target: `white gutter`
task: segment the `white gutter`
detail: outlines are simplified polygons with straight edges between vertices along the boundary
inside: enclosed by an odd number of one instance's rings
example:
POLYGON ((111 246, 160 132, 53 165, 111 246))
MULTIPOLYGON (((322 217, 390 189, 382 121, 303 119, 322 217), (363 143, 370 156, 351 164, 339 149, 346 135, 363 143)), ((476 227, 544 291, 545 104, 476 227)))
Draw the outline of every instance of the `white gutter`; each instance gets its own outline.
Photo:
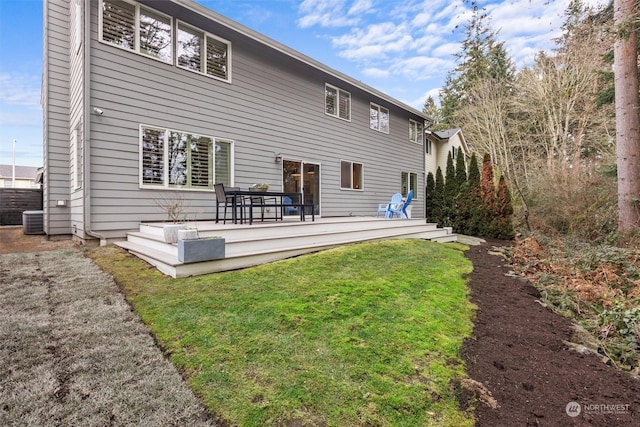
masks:
POLYGON ((84 37, 83 56, 83 95, 82 99, 83 105, 83 137, 84 141, 83 148, 83 179, 82 183, 83 193, 83 221, 85 234, 92 237, 100 239, 100 246, 106 246, 107 242, 107 238, 103 235, 92 230, 91 227, 91 173, 90 169, 91 125, 90 86, 90 55, 91 33, 91 0, 84 0, 84 16, 83 33, 84 37))

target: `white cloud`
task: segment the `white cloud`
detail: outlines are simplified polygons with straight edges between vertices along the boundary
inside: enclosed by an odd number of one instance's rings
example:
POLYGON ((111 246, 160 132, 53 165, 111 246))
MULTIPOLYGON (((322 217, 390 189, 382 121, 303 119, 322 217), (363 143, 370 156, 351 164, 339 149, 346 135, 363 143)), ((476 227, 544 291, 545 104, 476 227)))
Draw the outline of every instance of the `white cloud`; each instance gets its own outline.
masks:
POLYGON ((298 9, 299 14, 298 25, 302 28, 307 28, 316 25, 323 27, 340 27, 356 25, 361 20, 359 15, 364 7, 371 6, 370 2, 366 0, 358 0, 353 6, 354 14, 348 14, 349 9, 346 0, 304 0, 300 5, 298 9))
POLYGON ((348 9, 348 15, 356 15, 364 13, 372 13, 373 5, 371 0, 356 0, 352 6, 348 9))
POLYGON ((370 68, 364 68, 362 71, 365 76, 373 78, 378 79, 388 78, 391 74, 391 71, 388 69, 383 69, 372 67, 368 67, 370 68))
POLYGON ((374 60, 379 60, 387 54, 391 52, 401 54, 412 46, 413 39, 406 25, 396 25, 390 22, 386 22, 378 24, 371 25, 364 29, 357 29, 348 34, 337 37, 332 40, 333 45, 341 49, 339 55, 348 59, 365 61, 374 60))
POLYGON ((41 80, 39 76, 28 74, 0 73, 0 102, 10 105, 19 106, 29 106, 31 107, 40 105, 40 84, 41 80))
MULTIPOLYGON (((403 94, 419 88, 406 85, 408 80, 441 86, 447 73, 455 68, 455 53, 460 52, 464 31, 472 15, 469 2, 464 0, 395 0, 391 2, 379 0, 303 0, 298 10, 300 27, 331 27, 331 33, 319 34, 330 39, 337 55, 356 66, 361 74, 403 94)), ((560 27, 564 19, 564 12, 570 0, 486 0, 480 3, 489 20, 485 22, 497 33, 497 41, 504 41, 507 52, 518 68, 530 65, 539 51, 549 51, 554 48, 553 39, 561 34, 560 27)), ((609 0, 583 0, 584 4, 599 6, 609 0)), ((428 95, 422 95, 418 103, 415 99, 409 105, 421 106, 428 95)), ((439 89, 430 89, 427 93, 437 98, 439 89)))

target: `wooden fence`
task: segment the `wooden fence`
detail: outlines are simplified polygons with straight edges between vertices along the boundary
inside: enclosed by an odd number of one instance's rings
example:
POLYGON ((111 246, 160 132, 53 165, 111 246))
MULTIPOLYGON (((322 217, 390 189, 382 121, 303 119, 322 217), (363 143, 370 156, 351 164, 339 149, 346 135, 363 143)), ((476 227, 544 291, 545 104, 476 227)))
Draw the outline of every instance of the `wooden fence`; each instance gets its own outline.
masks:
POLYGON ((24 211, 39 210, 43 210, 43 194, 42 189, 0 188, 0 225, 22 225, 22 214, 24 211))

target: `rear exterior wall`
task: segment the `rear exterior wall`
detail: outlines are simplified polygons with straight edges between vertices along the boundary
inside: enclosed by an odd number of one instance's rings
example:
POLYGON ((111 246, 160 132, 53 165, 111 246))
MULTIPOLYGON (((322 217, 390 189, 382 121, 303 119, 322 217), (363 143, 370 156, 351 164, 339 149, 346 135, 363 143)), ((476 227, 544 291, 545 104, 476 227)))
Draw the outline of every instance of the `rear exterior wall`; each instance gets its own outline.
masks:
POLYGON ((424 145, 409 142, 409 119, 422 121, 422 118, 264 45, 193 12, 168 2, 147 2, 151 7, 230 41, 232 46, 231 83, 220 81, 98 41, 98 1, 91 1, 91 56, 90 107, 103 109, 104 115, 91 114, 91 228, 109 238, 124 237, 124 231, 138 229, 138 222, 165 220, 166 216, 157 201, 177 196, 184 199, 187 218, 210 219, 215 216, 215 191, 179 191, 141 189, 139 183, 140 124, 157 126, 234 141, 233 185, 243 187, 259 182, 269 182, 273 191, 282 189, 282 164, 275 161, 275 155, 281 153, 285 158, 321 164, 321 216, 374 215, 378 205, 400 190, 402 171, 418 174, 418 193, 411 217, 424 217, 424 145), (342 120, 325 114, 325 82, 351 93, 351 121, 342 120), (364 190, 345 190, 340 188, 340 160, 362 163, 364 167, 364 190), (390 110, 390 131, 387 135, 369 128, 370 101, 390 110))

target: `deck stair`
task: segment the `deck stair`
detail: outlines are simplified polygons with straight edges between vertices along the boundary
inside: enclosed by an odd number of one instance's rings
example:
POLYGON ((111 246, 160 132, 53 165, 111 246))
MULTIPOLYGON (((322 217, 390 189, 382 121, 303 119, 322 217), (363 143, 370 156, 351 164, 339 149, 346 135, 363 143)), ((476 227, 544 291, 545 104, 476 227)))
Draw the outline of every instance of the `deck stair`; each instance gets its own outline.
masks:
POLYGON ((225 259, 185 264, 178 261, 178 248, 176 244, 169 244, 164 241, 163 223, 142 223, 138 231, 127 233, 127 240, 116 244, 153 265, 165 274, 176 278, 244 268, 351 243, 388 239, 417 238, 441 242, 449 242, 456 241, 456 236, 450 228, 438 228, 436 224, 425 223, 424 219, 387 220, 377 218, 350 217, 346 218, 320 218, 313 222, 290 221, 233 225, 203 221, 197 223, 199 237, 221 236, 225 238, 225 259))

